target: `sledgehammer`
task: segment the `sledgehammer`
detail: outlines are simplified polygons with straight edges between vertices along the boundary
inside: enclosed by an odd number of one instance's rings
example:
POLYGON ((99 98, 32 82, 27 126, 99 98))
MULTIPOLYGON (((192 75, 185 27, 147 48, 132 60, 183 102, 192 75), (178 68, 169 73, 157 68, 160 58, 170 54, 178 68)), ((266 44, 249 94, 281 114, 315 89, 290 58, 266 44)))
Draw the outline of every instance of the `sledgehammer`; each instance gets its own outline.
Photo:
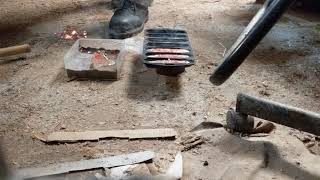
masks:
POLYGON ((240 93, 237 98, 236 110, 230 109, 227 114, 227 128, 239 132, 248 132, 252 131, 254 125, 254 121, 253 117, 255 117, 276 123, 282 125, 320 136, 320 114, 313 112, 307 111, 299 108, 293 107, 268 100, 255 97, 240 93))
POLYGON ((10 56, 19 54, 31 52, 31 46, 29 44, 25 44, 23 45, 15 46, 3 48, 0 48, 0 57, 10 56))

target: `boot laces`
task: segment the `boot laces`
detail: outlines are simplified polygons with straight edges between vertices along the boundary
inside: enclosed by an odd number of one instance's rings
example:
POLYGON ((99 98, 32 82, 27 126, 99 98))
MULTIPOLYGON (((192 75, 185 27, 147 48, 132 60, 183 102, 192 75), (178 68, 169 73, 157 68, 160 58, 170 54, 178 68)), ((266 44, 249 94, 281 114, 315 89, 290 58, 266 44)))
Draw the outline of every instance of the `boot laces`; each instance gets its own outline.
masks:
POLYGON ((136 9, 136 3, 135 3, 131 0, 123 0, 122 8, 120 9, 129 9, 133 11, 137 10, 136 9))

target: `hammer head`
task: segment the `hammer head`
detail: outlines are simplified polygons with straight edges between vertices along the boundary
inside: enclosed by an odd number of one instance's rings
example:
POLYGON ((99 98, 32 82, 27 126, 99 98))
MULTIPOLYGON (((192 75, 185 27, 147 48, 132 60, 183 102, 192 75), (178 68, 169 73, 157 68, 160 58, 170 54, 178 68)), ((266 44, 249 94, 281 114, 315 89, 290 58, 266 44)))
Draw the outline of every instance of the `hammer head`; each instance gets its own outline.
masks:
POLYGON ((245 114, 240 113, 235 111, 234 109, 230 108, 228 112, 227 113, 227 120, 226 118, 227 123, 226 127, 232 131, 235 132, 248 133, 252 133, 252 132, 254 128, 254 118, 245 114))

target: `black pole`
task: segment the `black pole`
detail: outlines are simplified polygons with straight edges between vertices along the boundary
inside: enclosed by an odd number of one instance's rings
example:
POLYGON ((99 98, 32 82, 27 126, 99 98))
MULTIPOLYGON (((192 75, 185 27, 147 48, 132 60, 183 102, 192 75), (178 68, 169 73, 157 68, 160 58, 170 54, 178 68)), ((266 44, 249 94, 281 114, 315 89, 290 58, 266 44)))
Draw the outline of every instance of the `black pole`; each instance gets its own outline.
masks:
POLYGON ((291 107, 286 105, 271 101, 243 94, 238 94, 236 107, 236 111, 240 113, 256 117, 270 121, 279 124, 296 129, 314 134, 320 136, 320 114, 304 110, 299 108, 291 107))
POLYGON ((263 7, 257 14, 250 23, 235 43, 227 53, 223 63, 218 67, 210 78, 211 82, 216 85, 220 85, 224 83, 237 69, 244 61, 266 35, 272 28, 281 17, 293 1, 294 0, 267 0, 263 7))

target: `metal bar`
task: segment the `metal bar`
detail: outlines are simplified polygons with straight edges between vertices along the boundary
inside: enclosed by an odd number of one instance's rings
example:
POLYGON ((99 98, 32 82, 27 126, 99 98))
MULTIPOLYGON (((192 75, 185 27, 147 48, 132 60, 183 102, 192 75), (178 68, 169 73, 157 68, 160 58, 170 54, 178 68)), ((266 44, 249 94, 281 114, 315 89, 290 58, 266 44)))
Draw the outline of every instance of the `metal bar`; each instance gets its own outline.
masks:
POLYGON ((320 114, 308 111, 298 108, 289 106, 275 102, 243 94, 239 94, 237 98, 237 102, 236 109, 237 112, 249 115, 270 121, 279 124, 286 126, 303 131, 311 133, 320 136, 320 114))
POLYGON ((222 64, 218 67, 210 78, 211 82, 216 85, 220 85, 224 83, 237 69, 244 61, 247 57, 255 48, 266 35, 272 28, 291 4, 294 0, 268 0, 262 8, 253 19, 235 43, 227 53, 222 64))

